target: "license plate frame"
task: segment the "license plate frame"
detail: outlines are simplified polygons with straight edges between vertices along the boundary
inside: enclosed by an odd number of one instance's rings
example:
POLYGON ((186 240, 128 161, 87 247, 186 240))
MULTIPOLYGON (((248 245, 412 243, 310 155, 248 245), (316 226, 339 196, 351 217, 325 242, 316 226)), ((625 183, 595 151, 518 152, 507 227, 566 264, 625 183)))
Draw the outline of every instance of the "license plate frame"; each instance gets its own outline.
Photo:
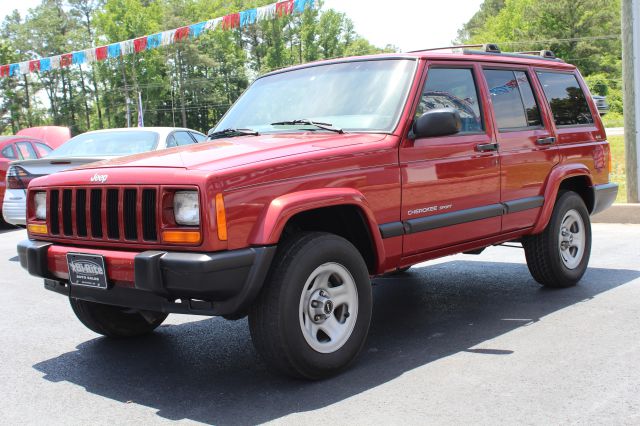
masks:
POLYGON ((69 280, 72 285, 92 288, 104 290, 108 289, 108 281, 104 258, 102 255, 82 253, 67 253, 66 255, 69 274, 69 280))

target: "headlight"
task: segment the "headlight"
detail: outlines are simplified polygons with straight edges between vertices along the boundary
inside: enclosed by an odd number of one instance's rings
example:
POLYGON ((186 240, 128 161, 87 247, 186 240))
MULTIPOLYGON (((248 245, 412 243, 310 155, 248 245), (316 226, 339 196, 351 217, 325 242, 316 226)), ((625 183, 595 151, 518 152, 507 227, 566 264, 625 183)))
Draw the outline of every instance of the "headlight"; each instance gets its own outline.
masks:
POLYGON ((46 192, 36 192, 34 196, 35 214, 36 218, 42 220, 46 220, 47 208, 47 196, 46 192))
POLYGON ((176 224, 194 226, 200 224, 199 209, 199 200, 197 191, 177 191, 174 195, 173 205, 176 224))

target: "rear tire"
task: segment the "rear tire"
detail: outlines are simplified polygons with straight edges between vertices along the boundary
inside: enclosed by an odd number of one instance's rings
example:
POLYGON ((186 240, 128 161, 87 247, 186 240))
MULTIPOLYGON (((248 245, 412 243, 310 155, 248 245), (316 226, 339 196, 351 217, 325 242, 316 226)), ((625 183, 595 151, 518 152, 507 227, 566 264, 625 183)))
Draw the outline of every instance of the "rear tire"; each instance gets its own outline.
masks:
POLYGON ((108 337, 119 338, 123 338, 134 337, 144 335, 149 333, 162 324, 168 315, 165 313, 149 311, 138 311, 132 309, 86 301, 78 299, 70 298, 70 303, 73 310, 78 319, 88 328, 97 333, 108 337))
POLYGON ((557 200, 549 223, 542 233, 525 237, 523 243, 527 264, 534 279, 543 286, 555 288, 564 288, 574 286, 582 277, 586 271, 590 257, 591 243, 591 231, 589 214, 583 200, 576 192, 567 191, 560 194, 557 200))
POLYGON ((268 278, 257 301, 252 306, 249 313, 249 326, 255 347, 270 368, 292 377, 315 380, 333 376, 346 368, 356 357, 364 345, 371 320, 372 299, 369 275, 365 262, 356 248, 344 238, 331 234, 315 232, 294 235, 279 248, 268 278))

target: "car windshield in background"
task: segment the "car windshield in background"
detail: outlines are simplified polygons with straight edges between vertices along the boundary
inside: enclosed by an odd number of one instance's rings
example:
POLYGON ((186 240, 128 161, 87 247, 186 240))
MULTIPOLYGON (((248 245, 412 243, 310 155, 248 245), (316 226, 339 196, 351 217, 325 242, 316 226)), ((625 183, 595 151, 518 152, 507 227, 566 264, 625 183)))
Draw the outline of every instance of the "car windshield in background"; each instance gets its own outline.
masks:
POLYGON ((120 131, 116 132, 106 132, 86 133, 73 138, 50 153, 49 158, 54 157, 82 157, 105 156, 122 156, 135 154, 150 151, 156 148, 158 141, 158 134, 150 131, 120 131))
MULTIPOLYGON (((412 60, 398 59, 394 60, 379 60, 357 61, 309 67, 266 76, 255 81, 217 125, 215 130, 234 128, 249 128, 261 133, 282 131, 283 126, 273 126, 272 123, 304 119, 324 123, 349 131, 370 131, 389 132, 393 130, 400 116, 417 63, 412 60)), ((289 131, 297 129, 325 131, 317 127, 297 124, 284 127, 289 131)))

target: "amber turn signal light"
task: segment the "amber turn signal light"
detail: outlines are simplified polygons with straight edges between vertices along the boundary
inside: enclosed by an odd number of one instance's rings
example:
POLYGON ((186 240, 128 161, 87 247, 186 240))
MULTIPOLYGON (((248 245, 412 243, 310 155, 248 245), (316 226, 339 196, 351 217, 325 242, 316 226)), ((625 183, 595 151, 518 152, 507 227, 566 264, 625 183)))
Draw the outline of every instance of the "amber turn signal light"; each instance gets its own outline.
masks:
POLYGON ((28 224, 27 228, 30 233, 39 234, 48 234, 48 229, 46 224, 28 224))
POLYGON ((217 193, 215 200, 216 215, 217 225, 217 232, 219 240, 223 241, 227 241, 227 231, 226 216, 223 197, 222 193, 217 193))
POLYGON ((191 244, 200 242, 201 235, 199 231, 162 231, 162 238, 163 242, 168 243, 182 243, 184 244, 189 243, 191 244))

